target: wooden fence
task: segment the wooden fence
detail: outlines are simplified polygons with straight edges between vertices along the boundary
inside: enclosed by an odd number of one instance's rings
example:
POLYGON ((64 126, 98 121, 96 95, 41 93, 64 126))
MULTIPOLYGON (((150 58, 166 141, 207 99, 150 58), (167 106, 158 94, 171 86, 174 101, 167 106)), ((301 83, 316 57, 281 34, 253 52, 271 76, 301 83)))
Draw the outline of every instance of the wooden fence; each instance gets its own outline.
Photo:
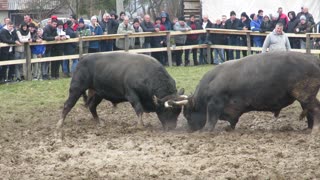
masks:
MULTIPOLYGON (((169 66, 172 66, 172 51, 179 50, 196 49, 207 48, 207 56, 209 60, 210 58, 211 48, 216 48, 238 50, 248 50, 248 55, 252 54, 252 51, 260 51, 263 49, 260 47, 251 47, 251 36, 265 36, 269 33, 264 33, 254 32, 246 30, 238 30, 216 29, 207 29, 205 30, 196 30, 184 32, 172 31, 155 32, 153 33, 147 32, 127 34, 102 35, 98 36, 92 36, 80 37, 66 40, 62 41, 44 41, 41 43, 24 43, 25 49, 25 55, 26 59, 13 60, 7 61, 0 61, 0 66, 7 65, 22 64, 26 64, 26 80, 32 80, 31 69, 31 63, 54 61, 70 59, 76 59, 80 58, 84 55, 83 50, 83 46, 84 42, 89 41, 96 41, 116 39, 121 38, 125 38, 125 49, 120 51, 135 53, 145 53, 167 51, 168 57, 169 66), (228 35, 244 35, 247 39, 247 46, 240 46, 218 45, 204 44, 192 45, 180 46, 176 47, 172 45, 170 39, 175 36, 179 35, 200 34, 212 34, 212 33, 228 35), (42 45, 55 44, 66 44, 69 43, 79 43, 79 54, 50 57, 39 58, 33 59, 31 53, 30 46, 42 44, 42 45), (154 37, 156 36, 165 36, 167 40, 167 47, 156 48, 142 49, 129 49, 130 38, 141 37, 154 37)), ((292 49, 292 51, 302 52, 305 53, 320 54, 320 50, 312 49, 311 44, 311 40, 314 38, 320 38, 320 34, 316 33, 299 34, 295 34, 287 33, 288 37, 302 38, 306 38, 306 49, 292 49)), ((0 48, 4 47, 13 46, 4 43, 0 43, 0 48)), ((100 52, 97 54, 103 54, 109 52, 100 52)))

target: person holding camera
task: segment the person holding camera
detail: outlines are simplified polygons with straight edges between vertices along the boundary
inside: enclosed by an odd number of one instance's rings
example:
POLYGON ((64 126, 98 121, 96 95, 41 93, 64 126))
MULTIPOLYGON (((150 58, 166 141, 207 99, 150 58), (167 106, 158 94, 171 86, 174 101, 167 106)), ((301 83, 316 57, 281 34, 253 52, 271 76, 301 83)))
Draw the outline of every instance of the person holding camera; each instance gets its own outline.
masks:
MULTIPOLYGON (((91 23, 89 27, 91 32, 91 34, 92 36, 101 35, 103 34, 103 31, 100 25, 99 24, 96 16, 92 16, 91 19, 91 23)), ((88 52, 90 53, 99 52, 100 50, 100 42, 98 41, 90 41, 89 44, 89 48, 88 52)))

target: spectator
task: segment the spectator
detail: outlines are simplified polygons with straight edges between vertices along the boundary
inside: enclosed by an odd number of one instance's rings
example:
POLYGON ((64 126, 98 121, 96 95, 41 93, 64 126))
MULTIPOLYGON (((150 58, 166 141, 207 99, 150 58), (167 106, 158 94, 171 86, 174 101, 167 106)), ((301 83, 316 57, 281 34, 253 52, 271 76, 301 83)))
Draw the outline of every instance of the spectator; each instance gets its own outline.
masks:
MULTIPOLYGON (((174 30, 177 31, 181 31, 186 32, 184 31, 189 31, 192 29, 185 23, 185 19, 184 17, 180 17, 174 27, 174 30)), ((186 39, 187 39, 186 35, 177 35, 179 36, 174 36, 175 41, 176 45, 177 46, 181 46, 185 45, 186 39)), ((179 66, 180 66, 182 62, 182 58, 183 50, 176 50, 175 53, 176 61, 176 65, 179 66)))
MULTIPOLYGON (((155 29, 154 24, 152 24, 150 20, 150 16, 148 14, 144 16, 144 20, 141 24, 141 26, 144 32, 158 32, 161 30, 158 28, 156 28, 155 29)), ((145 39, 144 46, 142 46, 146 49, 151 48, 151 40, 152 38, 150 37, 146 37, 145 39)), ((151 55, 150 53, 147 54, 151 55)))
POLYGON ((178 22, 178 18, 176 17, 174 17, 171 25, 171 30, 175 29, 174 28, 174 25, 178 22))
POLYGON ((267 52, 267 48, 269 48, 269 52, 274 51, 290 51, 291 49, 289 40, 287 36, 283 31, 283 24, 279 23, 276 26, 276 27, 266 38, 263 45, 262 52, 263 53, 267 52))
POLYGON ((263 33, 267 32, 272 31, 270 18, 269 17, 268 15, 265 15, 262 23, 260 28, 260 32, 263 33))
MULTIPOLYGON (((195 20, 195 15, 191 14, 190 17, 189 22, 188 20, 187 24, 192 30, 197 30, 202 29, 200 23, 195 20)), ((199 35, 197 34, 189 34, 191 35, 187 35, 186 45, 194 45, 198 44, 199 39, 199 35)), ((197 54, 197 49, 196 48, 191 50, 192 51, 193 59, 193 63, 195 66, 198 65, 197 54)), ((189 58, 190 51, 189 49, 186 49, 185 52, 185 63, 186 67, 190 63, 189 58)))
MULTIPOLYGON (((133 49, 139 49, 143 47, 144 41, 144 37, 137 37, 133 39, 131 47, 132 45, 133 49)), ((133 20, 133 28, 135 33, 143 32, 143 30, 140 25, 140 22, 138 18, 137 18, 133 20)))
MULTIPOLYGON (((40 58, 44 57, 46 49, 46 46, 44 45, 33 45, 35 46, 31 46, 31 51, 33 59, 34 58, 40 58)), ((39 28, 40 29, 33 29, 36 31, 30 30, 31 34, 32 42, 34 42, 41 43, 42 41, 43 29, 39 28)), ((34 63, 33 62, 32 67, 33 80, 40 80, 41 74, 41 63, 34 63)), ((30 24, 30 27, 32 27, 32 24, 30 24)))
MULTIPOLYGON (((102 30, 104 35, 111 34, 116 34, 118 29, 119 24, 113 19, 111 18, 110 14, 106 13, 103 15, 103 19, 100 23, 100 26, 102 30)), ((112 39, 108 40, 102 40, 100 44, 101 46, 101 51, 103 52, 108 51, 112 51, 114 50, 113 47, 114 40, 112 39)))
MULTIPOLYGON (((89 28, 84 22, 83 18, 80 18, 79 21, 79 25, 77 29, 77 32, 80 37, 86 36, 90 36, 91 34, 91 32, 89 28)), ((88 41, 84 41, 83 44, 83 53, 88 53, 89 43, 88 41)))
POLYGON ((30 25, 32 22, 37 28, 39 24, 34 21, 35 20, 31 19, 30 15, 25 15, 24 18, 24 22, 28 25, 30 25))
MULTIPOLYGON (((239 26, 240 22, 241 21, 237 18, 236 17, 236 13, 233 11, 230 12, 230 17, 226 22, 226 29, 232 29, 237 30, 239 26)), ((240 37, 237 35, 229 35, 228 40, 228 45, 240 46, 240 37)), ((228 55, 230 59, 228 60, 233 60, 234 58, 234 50, 228 50, 228 55)), ((238 50, 236 50, 236 59, 240 59, 240 51, 238 50)))
MULTIPOLYGON (((57 23, 58 23, 54 18, 51 23, 52 24, 46 25, 46 26, 43 31, 43 40, 50 41, 59 41, 60 39, 60 37, 57 32, 57 23)), ((49 62, 43 62, 41 63, 42 75, 42 79, 44 80, 48 80, 49 78, 48 72, 49 70, 49 62)), ((50 56, 54 55, 55 44, 51 44, 53 45, 47 45, 46 48, 45 56, 48 57, 52 57, 50 56)), ((58 65, 56 65, 58 63, 54 63, 54 65, 59 67, 59 63, 58 65)), ((53 67, 56 68, 58 67, 53 67)))
POLYGON ((283 10, 282 7, 279 7, 277 13, 278 11, 279 16, 277 24, 278 22, 279 24, 279 22, 283 24, 284 26, 284 31, 286 32, 288 27, 288 23, 289 21, 287 16, 284 12, 283 14, 283 10))
MULTIPOLYGON (((0 34, 0 38, 1 42, 9 44, 22 45, 18 40, 18 38, 15 31, 13 23, 10 21, 11 22, 7 22, 6 26, 1 29, 0 34)), ((0 71, 0 83, 11 82, 13 81, 15 70, 15 65, 10 65, 6 66, 1 66, 0 71), (7 75, 7 71, 9 68, 8 77, 7 75)), ((14 54, 15 48, 14 46, 11 46, 7 47, 3 47, 0 49, 1 53, 1 61, 12 60, 14 60, 14 54)))
MULTIPOLYGON (((71 73, 73 73, 74 72, 76 67, 78 63, 78 59, 73 59, 72 61, 71 72, 69 67, 69 60, 64 60, 63 63, 63 70, 64 74, 66 77, 70 77, 70 71, 71 73)), ((74 31, 73 27, 73 22, 70 20, 69 20, 65 23, 67 24, 66 35, 68 37, 72 39, 77 37, 76 31, 74 31)), ((64 52, 65 55, 71 55, 76 54, 77 43, 69 43, 65 45, 64 52)))
POLYGON ((169 17, 169 14, 163 11, 162 11, 160 15, 161 19, 161 24, 162 24, 164 25, 166 30, 168 31, 172 30, 172 25, 170 24, 172 24, 169 17))
MULTIPOLYGON (((226 29, 226 25, 227 17, 226 15, 222 15, 221 20, 221 27, 224 27, 222 28, 226 29)), ((228 40, 226 35, 223 35, 224 39, 224 45, 227 45, 228 44, 228 40)), ((229 55, 228 52, 229 51, 223 51, 225 52, 225 56, 223 57, 225 57, 225 61, 229 59, 230 59, 228 55, 229 55)))
MULTIPOLYGON (((245 13, 247 12, 243 12, 241 15, 241 19, 238 27, 239 30, 250 30, 250 25, 251 21, 247 14, 245 13)), ((240 45, 242 46, 246 46, 247 44, 247 40, 246 36, 240 36, 240 45)), ((247 50, 242 50, 243 57, 247 56, 247 50)))
MULTIPOLYGON (((288 11, 288 15, 290 22, 289 20, 287 32, 290 33, 295 33, 295 27, 297 27, 297 26, 300 21, 297 17, 296 19, 296 15, 294 11, 290 11, 289 13, 288 11)), ((300 42, 299 38, 290 37, 289 39, 291 48, 296 49, 300 48, 300 42)))
MULTIPOLYGON (((204 15, 200 24, 200 27, 205 30, 207 28, 212 28, 213 24, 212 23, 209 19, 208 15, 204 15)), ((200 49, 199 60, 199 64, 206 64, 210 63, 209 60, 206 59, 206 49, 200 49)), ((206 33, 204 34, 200 34, 199 37, 199 44, 210 44, 213 42, 209 42, 210 38, 208 34, 206 33)), ((210 53, 211 55, 211 52, 210 53)), ((213 62, 212 63, 213 65, 213 62)))
MULTIPOLYGON (((54 79, 59 79, 59 73, 60 63, 61 65, 63 61, 59 60, 60 61, 52 61, 51 64, 51 78, 54 79)), ((51 56, 62 56, 64 53, 64 44, 54 44, 52 47, 51 52, 51 56)), ((57 25, 56 31, 59 38, 59 40, 65 40, 67 39, 66 34, 63 30, 63 24, 62 20, 58 20, 57 25)))
POLYGON ((260 9, 258 12, 258 15, 257 15, 259 23, 262 24, 264 18, 263 14, 263 10, 260 9))
POLYGON ((123 12, 120 12, 119 17, 119 21, 118 22, 119 24, 123 22, 126 15, 125 12, 121 11, 123 12))
MULTIPOLYGON (((72 23, 72 27, 70 27, 74 30, 72 31, 76 31, 79 25, 78 21, 77 20, 77 16, 75 14, 71 14, 69 18, 72 23)), ((68 24, 66 23, 65 22, 64 29, 67 29, 68 28, 68 24)))
MULTIPOLYGON (((255 14, 251 14, 250 16, 252 20, 250 24, 250 29, 254 32, 260 32, 261 30, 261 25, 257 15, 255 14)), ((262 37, 260 36, 253 36, 253 42, 255 47, 262 47, 262 37)))
MULTIPOLYGON (((214 51, 214 64, 220 64, 224 62, 225 62, 224 49, 219 48, 215 48, 214 51)), ((216 45, 226 45, 226 40, 225 35, 219 34, 212 34, 212 43, 216 45)), ((225 29, 225 23, 224 25, 220 19, 217 19, 215 25, 214 23, 213 28, 220 29, 225 29)))
MULTIPOLYGON (((300 21, 296 27, 295 26, 294 32, 297 33, 301 34, 310 33, 312 32, 311 23, 312 22, 308 22, 305 16, 303 15, 300 16, 300 21)), ((306 39, 304 38, 302 38, 298 41, 300 41, 300 49, 306 49, 306 39)))
MULTIPOLYGON (((270 26, 272 30, 275 29, 276 25, 277 23, 278 25, 279 14, 277 13, 273 13, 275 14, 271 14, 271 26, 270 26)), ((284 23, 279 22, 282 24, 284 23)))
POLYGON ((297 15, 297 18, 300 19, 300 18, 303 14, 306 18, 306 21, 311 23, 311 25, 314 25, 315 23, 313 16, 310 12, 309 14, 309 9, 307 7, 303 7, 302 12, 297 15))
MULTIPOLYGON (((96 16, 92 16, 91 19, 91 23, 89 27, 91 32, 92 37, 93 36, 102 35, 103 33, 103 31, 101 27, 97 21, 97 17, 96 16)), ((100 48, 99 41, 90 41, 89 44, 89 48, 88 52, 91 53, 99 52, 100 50, 100 48)))
MULTIPOLYGON (((22 23, 21 23, 20 27, 17 31, 17 35, 18 39, 22 44, 25 43, 30 42, 32 41, 31 36, 30 34, 28 25, 24 22, 22 23)), ((25 66, 24 69, 22 64, 17 64, 19 65, 15 65, 15 74, 17 79, 15 80, 20 81, 21 81, 25 79, 24 76, 24 72, 25 66)), ((15 59, 25 59, 25 49, 23 45, 21 46, 19 46, 15 47, 15 59)))
MULTIPOLYGON (((133 26, 129 24, 129 18, 126 16, 125 16, 122 23, 119 26, 117 32, 117 34, 130 34, 134 32, 133 26)), ((122 50, 126 49, 125 44, 125 39, 123 38, 119 38, 121 39, 116 39, 116 44, 117 48, 122 49, 122 50)), ((128 47, 128 49, 131 43, 131 38, 130 41, 127 45, 128 47)))
MULTIPOLYGON (((154 48, 158 48, 162 47, 166 40, 166 36, 156 36, 151 39, 151 47, 154 48)), ((165 65, 164 57, 163 56, 163 52, 152 52, 151 55, 156 59, 163 65, 165 65)), ((155 21, 154 27, 159 29, 161 31, 165 31, 166 29, 165 25, 163 24, 161 24, 161 18, 159 17, 157 17, 155 21)))

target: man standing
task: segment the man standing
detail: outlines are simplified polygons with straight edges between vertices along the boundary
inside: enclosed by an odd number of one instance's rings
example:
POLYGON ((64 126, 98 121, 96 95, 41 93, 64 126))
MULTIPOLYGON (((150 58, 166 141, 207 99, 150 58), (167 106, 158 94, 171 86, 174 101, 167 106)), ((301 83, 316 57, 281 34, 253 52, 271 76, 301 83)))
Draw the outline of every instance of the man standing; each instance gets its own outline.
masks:
MULTIPOLYGON (((119 24, 115 20, 111 18, 110 14, 106 13, 103 15, 103 19, 100 23, 100 26, 102 29, 104 35, 111 34, 116 34, 118 29, 119 24)), ((101 50, 102 52, 107 51, 111 51, 113 50, 113 46, 114 40, 110 39, 112 40, 102 40, 100 46, 101 46, 101 50)))
MULTIPOLYGON (((17 35, 12 22, 11 21, 6 24, 6 25, 0 32, 0 38, 1 42, 9 44, 23 45, 18 41, 17 35)), ((11 65, 7 66, 1 66, 0 69, 0 83, 4 83, 5 81, 9 82, 13 81, 15 70, 15 65, 11 65), (7 69, 9 68, 8 77, 7 74, 7 69)), ((8 47, 2 47, 1 50, 1 61, 10 60, 14 60, 14 51, 15 47, 14 46, 10 46, 8 47)))
MULTIPOLYGON (((300 17, 300 21, 296 27, 294 28, 294 32, 296 33, 303 34, 310 33, 312 32, 311 23, 312 22, 308 22, 305 16, 303 15, 301 16, 300 17)), ((302 38, 298 41, 300 41, 300 49, 306 49, 306 39, 304 38, 302 38)))
MULTIPOLYGON (((202 20, 200 24, 201 28, 205 30, 207 28, 212 28, 213 24, 212 23, 209 19, 208 15, 203 15, 202 20)), ((211 59, 206 59, 206 49, 200 49, 199 59, 199 63, 202 64, 206 64, 210 63, 211 59)), ((209 42, 209 34, 207 33, 203 34, 200 34, 199 37, 199 44, 209 44, 212 42, 209 42)), ((211 52, 210 53, 211 55, 211 52)))
MULTIPOLYGON (((184 17, 180 17, 178 20, 178 22, 174 25, 174 29, 175 31, 179 31, 186 32, 184 31, 189 31, 192 29, 185 23, 185 19, 184 17)), ((176 45, 177 46, 181 46, 185 45, 186 39, 187 39, 186 35, 177 35, 179 36, 174 36, 175 41, 176 45)), ((179 66, 180 66, 182 62, 182 58, 183 50, 177 50, 175 51, 176 57, 176 65, 179 66)))
MULTIPOLYGON (((226 22, 226 29, 230 29, 237 30, 239 26, 240 22, 241 21, 237 18, 236 17, 236 13, 233 11, 230 12, 230 17, 226 22)), ((237 35, 230 35, 228 38, 228 45, 240 46, 240 37, 237 35)), ((233 60, 234 58, 234 50, 228 50, 228 54, 229 58, 228 60, 233 60)), ((238 50, 236 50, 236 59, 240 59, 240 51, 238 50)))
MULTIPOLYGON (((141 24, 141 28, 142 28, 144 32, 159 32, 160 30, 160 28, 157 28, 153 26, 155 25, 151 23, 150 18, 150 14, 149 16, 148 14, 144 16, 144 20, 141 24)), ((146 37, 145 40, 143 47, 144 48, 146 49, 151 48, 151 37, 146 37)), ((150 53, 147 54, 151 55, 150 53)))
MULTIPOLYGON (((200 24, 196 21, 195 20, 195 15, 190 15, 190 19, 187 23, 188 26, 193 30, 197 30, 202 29, 200 24)), ((198 44, 199 35, 197 34, 191 34, 186 36, 188 37, 187 38, 186 45, 194 45, 198 44)), ((197 56, 197 49, 192 49, 191 52, 192 50, 193 59, 193 63, 195 66, 198 65, 197 56)), ((190 50, 188 49, 186 49, 185 52, 185 66, 189 65, 190 62, 189 59, 190 50)))
MULTIPOLYGON (((57 29, 57 23, 59 23, 55 20, 52 20, 51 24, 46 26, 44 29, 43 36, 43 40, 50 41, 58 41, 60 40, 60 36, 58 36, 57 29)), ((42 79, 44 80, 48 80, 49 78, 48 74, 49 68, 49 62, 42 62, 42 79)), ((51 57, 54 50, 55 46, 54 44, 50 45, 47 45, 46 48, 45 56, 47 57, 51 57)))
POLYGON ((263 53, 267 52, 267 48, 269 48, 269 52, 274 51, 290 51, 291 49, 290 43, 287 35, 283 32, 283 28, 284 28, 282 23, 278 23, 273 31, 269 34, 267 36, 265 40, 263 45, 262 52, 263 53))

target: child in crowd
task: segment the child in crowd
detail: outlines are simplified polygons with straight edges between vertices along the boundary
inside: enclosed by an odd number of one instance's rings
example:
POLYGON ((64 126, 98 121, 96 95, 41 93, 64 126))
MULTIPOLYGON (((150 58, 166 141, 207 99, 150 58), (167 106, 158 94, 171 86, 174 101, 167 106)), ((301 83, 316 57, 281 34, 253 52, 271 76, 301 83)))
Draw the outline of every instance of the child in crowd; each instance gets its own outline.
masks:
MULTIPOLYGON (((46 49, 45 45, 36 45, 31 47, 31 50, 33 58, 40 58, 44 57, 45 51, 46 49)), ((40 80, 41 70, 40 63, 33 63, 32 65, 32 69, 33 79, 36 80, 40 80)), ((35 38, 34 37, 34 41, 39 43, 42 42, 43 29, 39 28, 37 31, 37 34, 35 38)))

